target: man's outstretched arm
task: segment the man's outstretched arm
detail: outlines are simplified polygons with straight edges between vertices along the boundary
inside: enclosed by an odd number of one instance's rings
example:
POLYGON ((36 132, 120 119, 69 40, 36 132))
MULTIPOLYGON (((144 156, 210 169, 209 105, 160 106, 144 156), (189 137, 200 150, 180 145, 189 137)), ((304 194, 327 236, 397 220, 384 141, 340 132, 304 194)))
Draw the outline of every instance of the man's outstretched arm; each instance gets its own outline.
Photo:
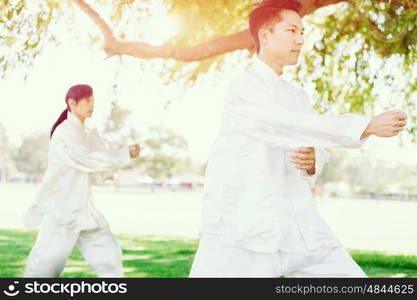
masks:
MULTIPOLYGON (((403 130, 406 123, 406 114, 399 110, 391 110, 375 117, 356 114, 332 115, 321 115, 297 112, 281 105, 279 99, 274 99, 274 95, 264 87, 253 80, 244 79, 233 83, 227 95, 223 115, 223 123, 225 127, 264 142, 274 147, 288 147, 292 148, 305 147, 335 147, 335 146, 352 148, 361 147, 364 138, 373 135, 384 137, 394 136, 403 130)), ((283 98, 286 91, 282 90, 283 98)))

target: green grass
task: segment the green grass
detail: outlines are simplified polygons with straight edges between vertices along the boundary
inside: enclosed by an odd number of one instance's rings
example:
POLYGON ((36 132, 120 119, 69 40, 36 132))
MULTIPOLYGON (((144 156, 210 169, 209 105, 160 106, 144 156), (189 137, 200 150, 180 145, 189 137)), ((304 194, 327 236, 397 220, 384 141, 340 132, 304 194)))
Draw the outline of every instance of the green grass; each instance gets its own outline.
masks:
MULTIPOLYGON (((167 237, 119 235, 116 237, 123 249, 123 264, 126 277, 187 277, 198 244, 198 240, 174 239, 167 237)), ((352 250, 351 254, 356 261, 370 277, 417 277, 417 256, 387 255, 381 253, 352 250)), ((21 277, 28 254, 35 241, 36 232, 0 230, 0 277, 21 277)), ((61 277, 95 277, 94 273, 82 257, 78 249, 74 250, 61 277)))
MULTIPOLYGON (((120 235, 116 236, 123 249, 123 264, 126 277, 188 277, 189 270, 198 244, 198 240, 174 239, 167 237, 120 235)), ((36 232, 0 230, 0 277, 22 277, 26 259, 35 241, 36 236, 36 232)), ((94 272, 85 261, 77 248, 75 248, 66 265, 61 277, 95 277, 94 272)))
POLYGON ((387 255, 377 252, 368 252, 355 250, 351 250, 350 253, 354 259, 370 277, 417 277, 417 256, 407 255, 387 255))

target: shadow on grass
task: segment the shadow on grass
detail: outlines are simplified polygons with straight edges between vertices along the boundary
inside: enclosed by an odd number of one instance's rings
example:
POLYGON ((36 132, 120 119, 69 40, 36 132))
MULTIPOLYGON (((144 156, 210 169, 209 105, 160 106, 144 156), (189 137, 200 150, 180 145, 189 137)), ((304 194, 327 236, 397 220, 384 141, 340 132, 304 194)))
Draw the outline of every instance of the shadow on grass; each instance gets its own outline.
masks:
MULTIPOLYGON (((117 238, 123 249, 123 264, 126 277, 162 277, 166 278, 179 277, 187 277, 199 242, 194 240, 166 237, 123 235, 118 235, 117 238)), ((354 259, 363 269, 369 277, 417 277, 417 256, 389 255, 376 252, 368 252, 353 250, 350 252, 354 259)), ((0 277, 22 277, 26 259, 35 241, 36 232, 0 230, 0 277)), ((94 271, 86 263, 78 249, 74 249, 61 277, 95 277, 94 271)))

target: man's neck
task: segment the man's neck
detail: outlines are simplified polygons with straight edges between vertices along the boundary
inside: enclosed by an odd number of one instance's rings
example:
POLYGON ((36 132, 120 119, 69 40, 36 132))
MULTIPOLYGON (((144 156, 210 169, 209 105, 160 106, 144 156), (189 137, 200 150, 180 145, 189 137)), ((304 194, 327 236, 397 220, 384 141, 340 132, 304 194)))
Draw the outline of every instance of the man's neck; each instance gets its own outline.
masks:
POLYGON ((266 55, 263 53, 259 53, 258 57, 265 63, 271 67, 277 74, 279 76, 281 76, 283 72, 283 65, 282 65, 278 62, 270 58, 266 55))

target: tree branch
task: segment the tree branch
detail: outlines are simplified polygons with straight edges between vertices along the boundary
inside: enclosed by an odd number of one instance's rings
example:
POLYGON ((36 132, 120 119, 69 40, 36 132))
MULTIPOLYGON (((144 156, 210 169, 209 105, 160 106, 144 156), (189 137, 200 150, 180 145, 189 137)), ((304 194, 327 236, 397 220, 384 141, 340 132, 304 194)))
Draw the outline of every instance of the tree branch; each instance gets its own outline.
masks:
POLYGON ((88 15, 99 28, 101 31, 104 37, 106 43, 111 43, 116 40, 113 33, 112 29, 110 27, 96 11, 88 4, 85 1, 81 0, 74 0, 77 5, 88 15))
MULTIPOLYGON (((139 42, 127 42, 116 39, 111 28, 93 8, 83 0, 74 0, 81 10, 87 14, 100 29, 104 37, 105 42, 104 49, 108 56, 121 55, 129 55, 135 57, 144 59, 157 58, 170 58, 187 62, 198 61, 214 57, 218 55, 242 49, 254 50, 254 45, 248 29, 240 32, 203 43, 197 46, 183 47, 168 45, 157 46, 139 42)), ((303 5, 301 16, 307 15, 322 7, 339 3, 340 2, 347 2, 351 0, 299 0, 303 5)), ((401 0, 372 0, 379 2, 390 2, 394 4, 400 3, 401 0)), ((415 4, 417 0, 411 0, 415 4)))

